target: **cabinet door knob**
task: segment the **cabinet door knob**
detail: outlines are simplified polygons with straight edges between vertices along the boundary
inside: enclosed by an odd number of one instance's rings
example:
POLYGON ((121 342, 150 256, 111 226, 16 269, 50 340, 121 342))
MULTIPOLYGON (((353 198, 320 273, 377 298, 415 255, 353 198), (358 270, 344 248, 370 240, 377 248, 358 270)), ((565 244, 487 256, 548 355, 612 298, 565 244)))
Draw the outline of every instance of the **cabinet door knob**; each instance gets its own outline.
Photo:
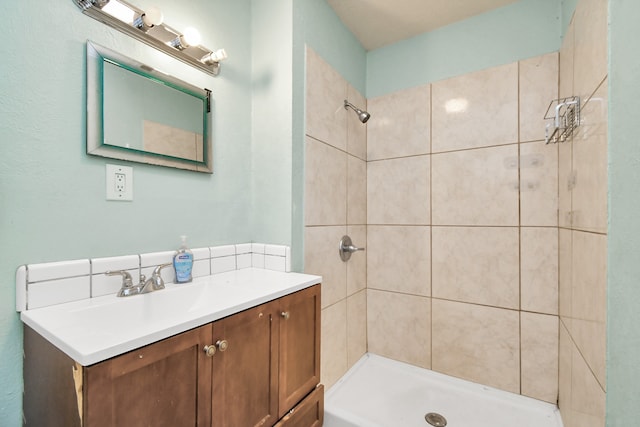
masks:
POLYGON ((286 320, 288 320, 290 316, 290 313, 288 311, 284 311, 282 312, 281 313, 281 317, 285 319, 286 320))
POLYGON ((204 347, 204 350, 206 354, 208 357, 212 357, 216 352, 216 347, 212 345, 208 345, 204 347))
POLYGON ((220 352, 224 352, 228 347, 228 341, 226 340, 218 340, 216 343, 216 345, 218 349, 220 352))

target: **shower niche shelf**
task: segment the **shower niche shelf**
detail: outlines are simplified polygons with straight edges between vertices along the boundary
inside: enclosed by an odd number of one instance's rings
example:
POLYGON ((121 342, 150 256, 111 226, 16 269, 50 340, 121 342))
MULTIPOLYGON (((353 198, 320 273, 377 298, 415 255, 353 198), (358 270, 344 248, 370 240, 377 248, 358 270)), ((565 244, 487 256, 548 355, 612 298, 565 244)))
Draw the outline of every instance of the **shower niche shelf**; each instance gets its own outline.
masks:
POLYGON ((580 123, 580 98, 576 96, 556 99, 551 101, 543 119, 547 122, 545 130, 545 140, 546 144, 552 143, 565 142, 573 133, 575 129, 580 123))

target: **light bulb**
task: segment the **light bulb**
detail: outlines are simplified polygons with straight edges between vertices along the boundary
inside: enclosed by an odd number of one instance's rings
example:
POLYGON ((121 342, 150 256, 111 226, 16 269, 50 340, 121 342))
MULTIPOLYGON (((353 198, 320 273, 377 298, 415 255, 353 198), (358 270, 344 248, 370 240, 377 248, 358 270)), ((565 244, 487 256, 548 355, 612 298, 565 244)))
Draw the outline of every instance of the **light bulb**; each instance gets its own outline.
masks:
POLYGON ((194 27, 189 27, 184 30, 184 34, 180 37, 181 44, 185 47, 192 46, 196 46, 200 44, 201 38, 200 33, 194 27))
POLYGON ((161 10, 157 7, 153 6, 146 10, 142 18, 145 25, 149 27, 162 24, 163 20, 163 14, 161 10))
POLYGON ((135 11, 123 4, 115 0, 110 0, 102 9, 103 11, 116 18, 126 23, 130 24, 134 21, 135 11))
POLYGON ((201 61, 206 64, 211 64, 225 60, 228 56, 225 50, 226 49, 219 49, 217 50, 212 52, 202 57, 201 61))

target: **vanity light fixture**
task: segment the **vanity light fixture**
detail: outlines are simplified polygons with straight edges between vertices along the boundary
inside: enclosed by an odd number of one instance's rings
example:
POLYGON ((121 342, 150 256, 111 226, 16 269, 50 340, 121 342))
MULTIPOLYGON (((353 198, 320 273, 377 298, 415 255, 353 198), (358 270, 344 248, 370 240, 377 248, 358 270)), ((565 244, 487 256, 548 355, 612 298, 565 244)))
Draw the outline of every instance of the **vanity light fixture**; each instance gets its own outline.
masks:
POLYGON ((220 62, 228 57, 224 49, 213 51, 200 45, 200 34, 193 28, 188 28, 182 33, 165 24, 162 11, 156 7, 152 7, 144 11, 129 3, 124 0, 73 0, 83 13, 122 32, 196 68, 209 74, 216 76, 220 73, 220 62))

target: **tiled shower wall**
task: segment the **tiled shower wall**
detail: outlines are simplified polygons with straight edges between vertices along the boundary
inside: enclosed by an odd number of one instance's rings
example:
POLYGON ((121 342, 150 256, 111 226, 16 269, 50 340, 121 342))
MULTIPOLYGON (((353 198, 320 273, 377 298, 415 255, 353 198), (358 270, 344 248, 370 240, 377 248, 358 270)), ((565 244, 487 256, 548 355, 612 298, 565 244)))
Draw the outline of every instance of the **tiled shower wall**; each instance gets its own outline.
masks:
POLYGON ((355 113, 344 109, 343 105, 345 98, 361 108, 366 109, 366 99, 312 50, 307 48, 307 71, 305 165, 305 272, 322 275, 322 334, 321 359, 322 381, 327 388, 337 381, 366 351, 366 254, 362 252, 354 253, 348 263, 342 262, 338 254, 338 243, 343 235, 350 235, 355 246, 365 246, 367 239, 366 214, 366 179, 367 175, 366 154, 366 126, 359 122, 355 113))
POLYGON ((330 387, 367 349, 371 352, 474 381, 552 402, 557 400, 558 360, 558 299, 557 146, 545 146, 543 116, 549 102, 558 96, 558 54, 551 54, 391 94, 367 102, 372 118, 364 128, 353 113, 342 108, 343 95, 364 108, 366 101, 314 52, 307 50, 307 117, 305 213, 305 271, 324 275, 322 356, 323 382, 330 387), (358 245, 367 244, 366 260, 357 252, 346 265, 336 256, 337 241, 346 230, 358 245))
POLYGON ((578 95, 582 99, 581 124, 571 140, 559 146, 559 236, 560 262, 559 266, 560 324, 559 404, 565 427, 601 427, 605 425, 606 367, 606 306, 607 208, 607 118, 608 93, 607 66, 607 2, 603 0, 580 0, 564 39, 560 54, 560 96, 578 95))
POLYGON ((605 409, 607 168, 607 1, 580 0, 559 54, 550 54, 387 95, 367 102, 372 118, 365 129, 351 112, 342 110, 342 96, 365 108, 366 100, 310 49, 307 54, 307 98, 305 271, 324 275, 322 356, 323 382, 330 387, 366 350, 392 358, 551 402, 558 400, 566 427, 603 426, 605 409), (545 146, 543 115, 550 100, 558 96, 558 74, 560 96, 580 95, 583 104, 581 125, 570 142, 545 146), (366 240, 366 259, 358 252, 347 265, 336 258, 337 239, 346 231, 358 246, 366 240))
POLYGON ((458 377, 556 403, 558 378, 558 299, 557 146, 544 144, 544 115, 549 102, 558 96, 558 53, 554 53, 413 88, 369 100, 367 192, 368 260, 367 290, 368 351, 458 377))

